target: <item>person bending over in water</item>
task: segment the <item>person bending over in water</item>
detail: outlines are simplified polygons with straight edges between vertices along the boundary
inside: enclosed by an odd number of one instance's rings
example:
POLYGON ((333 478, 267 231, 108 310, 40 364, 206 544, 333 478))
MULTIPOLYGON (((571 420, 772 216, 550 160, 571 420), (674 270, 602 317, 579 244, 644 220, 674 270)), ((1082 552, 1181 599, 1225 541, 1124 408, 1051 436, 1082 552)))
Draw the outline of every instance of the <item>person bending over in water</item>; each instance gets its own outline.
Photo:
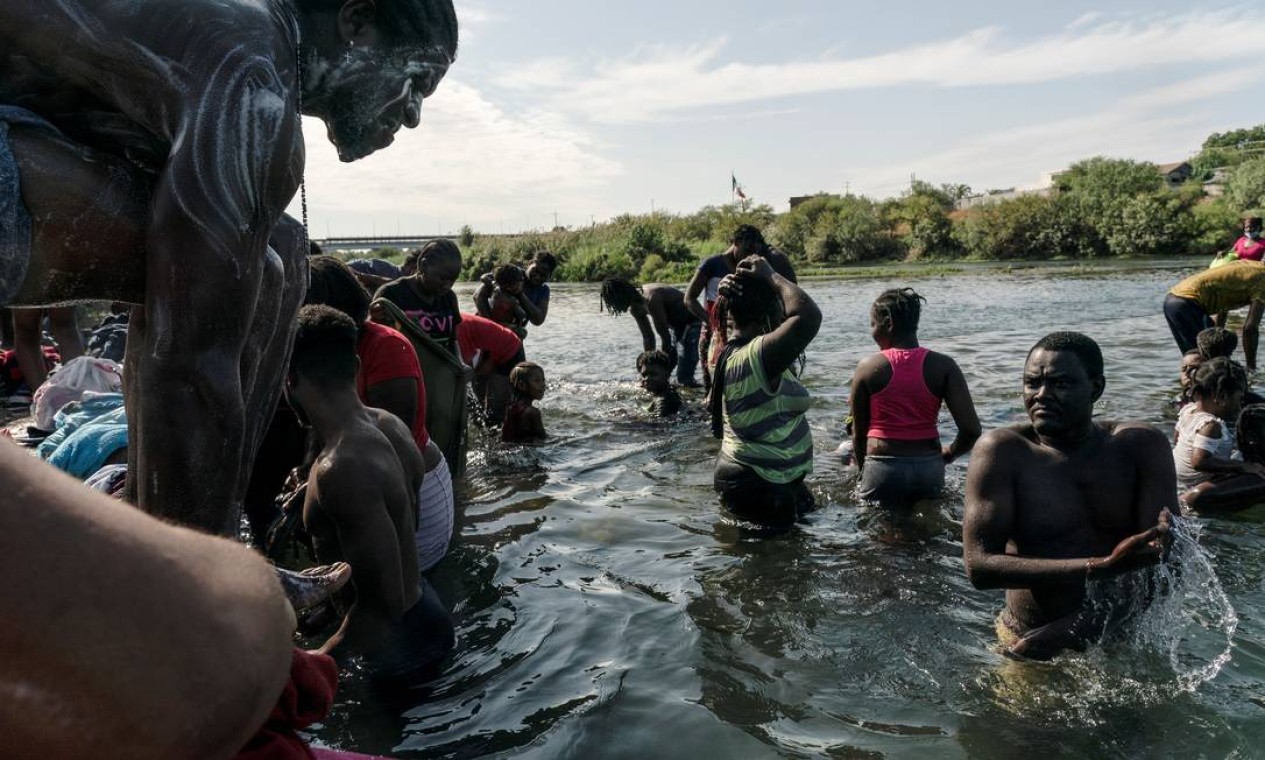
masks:
POLYGON ((675 365, 678 384, 687 387, 698 387, 694 375, 698 362, 698 344, 701 321, 686 308, 683 294, 676 287, 660 284, 649 284, 639 287, 621 278, 613 277, 603 281, 600 298, 602 306, 610 315, 632 314, 642 334, 644 351, 654 351, 657 333, 661 351, 670 357, 675 365))
POLYGON ((502 424, 511 392, 510 376, 513 369, 521 362, 525 361, 525 351, 522 339, 509 328, 474 314, 464 313, 459 324, 457 336, 461 360, 472 368, 474 389, 485 420, 493 426, 502 424))
POLYGON ((547 436, 543 426, 540 410, 532 404, 542 398, 547 389, 543 368, 533 362, 522 361, 513 368, 509 377, 512 390, 512 399, 506 413, 502 429, 502 441, 509 443, 526 443, 544 440, 547 436))
POLYGON ((287 348, 306 281, 306 232, 283 212, 302 182, 306 155, 299 114, 322 118, 341 160, 351 162, 388 146, 400 128, 419 126, 422 98, 432 95, 457 54, 457 20, 450 0, 254 0, 249 2, 138 0, 7 0, 0 4, 0 243, 0 306, 46 306, 86 300, 118 300, 137 305, 128 327, 129 495, 146 511, 212 532, 235 535, 250 466, 279 393, 287 348))
MULTIPOLYGON (((1086 583, 1156 564, 1172 515, 1179 514, 1173 460, 1165 435, 1149 425, 1133 422, 1093 422, 1093 406, 1104 390, 1103 359, 1098 345, 1084 334, 1060 331, 1041 338, 1028 353, 1023 376, 1023 400, 1030 422, 989 431, 976 444, 967 475, 963 541, 966 572, 971 584, 980 589, 1006 588, 1006 605, 998 620, 998 633, 1008 655, 1047 660, 1067 648, 1082 648, 1104 634, 1111 612, 1088 607, 1086 583)), ((1118 598, 1121 610, 1138 600, 1118 598)))
POLYGON ((870 314, 871 335, 881 351, 862 360, 852 380, 850 400, 854 457, 861 472, 860 496, 888 506, 911 506, 919 500, 938 498, 944 484, 945 465, 970 450, 982 431, 965 378, 953 359, 919 346, 917 334, 922 297, 910 288, 885 290, 873 304, 870 314), (947 404, 959 431, 950 445, 941 447, 937 425, 941 404, 947 404))
POLYGON ((363 654, 376 678, 390 682, 413 683, 435 676, 439 663, 455 645, 452 623, 433 590, 419 574, 415 536, 417 524, 417 491, 382 426, 394 427, 393 438, 408 439, 412 433, 394 415, 377 415, 362 404, 355 391, 357 327, 348 316, 330 307, 313 305, 302 308, 286 382, 287 397, 298 413, 309 422, 322 443, 307 482, 304 521, 321 562, 345 561, 352 565, 354 599, 338 629, 319 649, 340 659, 352 654, 363 654))
POLYGON ((1203 363, 1195 373, 1191 385, 1192 402, 1181 410, 1175 427, 1173 453, 1182 503, 1193 508, 1222 509, 1247 506, 1265 499, 1265 465, 1258 460, 1237 459, 1235 425, 1228 420, 1238 420, 1248 378, 1242 367, 1230 359, 1219 357, 1203 363))
MULTIPOLYGON (((374 294, 373 301, 383 299, 395 305, 412 326, 450 352, 455 357, 459 357, 456 339, 458 324, 462 321, 457 298, 452 289, 461 271, 462 262, 460 250, 451 240, 440 239, 428 242, 419 252, 416 273, 384 285, 374 294)), ((406 325, 401 324, 376 304, 371 314, 375 322, 387 325, 406 333, 406 325)))
POLYGON ((1232 310, 1249 306, 1242 329, 1242 343, 1248 372, 1255 371, 1256 354, 1261 317, 1265 312, 1265 263, 1241 259, 1213 269, 1203 270, 1181 281, 1170 289, 1163 304, 1163 311, 1175 341, 1182 353, 1196 347, 1198 332, 1214 325, 1213 314, 1223 323, 1223 315, 1232 310))
POLYGON ((820 328, 821 313, 807 293, 773 270, 767 259, 753 255, 741 262, 736 273, 722 281, 718 309, 725 316, 730 341, 718 361, 710 402, 713 434, 723 440, 714 469, 714 486, 724 507, 738 518, 770 527, 789 527, 815 503, 803 480, 812 470, 813 444, 805 413, 810 405, 809 393, 791 370, 820 328))
POLYGON ((669 379, 673 364, 671 357, 661 351, 644 351, 636 358, 641 387, 650 393, 654 398, 647 408, 648 412, 656 416, 663 417, 674 415, 680 410, 682 403, 681 395, 672 387, 669 379))

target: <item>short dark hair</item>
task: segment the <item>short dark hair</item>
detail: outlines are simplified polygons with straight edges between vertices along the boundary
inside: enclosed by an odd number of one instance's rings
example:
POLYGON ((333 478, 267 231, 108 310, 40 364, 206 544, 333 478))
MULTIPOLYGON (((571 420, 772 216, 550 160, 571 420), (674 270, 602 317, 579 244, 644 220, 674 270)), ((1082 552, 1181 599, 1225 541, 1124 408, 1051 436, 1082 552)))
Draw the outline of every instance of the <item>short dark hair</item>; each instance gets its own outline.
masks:
POLYGON ((1257 215, 1245 215, 1243 219, 1246 222, 1250 224, 1261 225, 1262 223, 1262 217, 1257 215))
POLYGON ((1196 342, 1199 352, 1204 359, 1210 359, 1218 357, 1231 357, 1237 347, 1238 341, 1237 335, 1233 332, 1221 327, 1212 327, 1200 331, 1196 337, 1196 342))
POLYGON ((611 315, 619 315, 625 313, 635 304, 644 302, 644 296, 639 288, 625 279, 618 277, 609 277, 603 281, 600 293, 600 301, 603 309, 611 315))
POLYGON ((749 224, 744 224, 738 226, 731 235, 730 242, 736 245, 742 242, 749 242, 754 243, 762 248, 767 247, 767 244, 760 230, 754 226, 749 224))
POLYGON ((1050 351, 1067 351, 1076 355, 1090 378, 1104 378, 1104 363, 1100 347, 1093 339, 1081 333, 1069 331, 1060 331, 1051 333, 1040 339, 1028 352, 1028 358, 1034 352, 1039 349, 1050 351))
POLYGON ((308 241, 309 248, 308 255, 312 257, 323 255, 323 249, 317 242, 313 240, 308 241))
POLYGON ((358 328, 349 316, 333 307, 313 304, 301 307, 290 362, 290 372, 322 387, 335 387, 354 384, 357 370, 357 353, 358 328))
POLYGON ((1265 404, 1252 404, 1242 408, 1236 426, 1236 443, 1245 461, 1252 463, 1265 463, 1265 404))
POLYGON ((927 300, 911 288, 887 289, 877 298, 872 307, 874 314, 882 319, 887 319, 891 321, 893 333, 911 334, 916 332, 919 325, 921 306, 927 300))
POLYGON ((494 270, 494 280, 497 285, 503 286, 525 281, 527 275, 522 268, 515 264, 506 264, 498 267, 494 270))
POLYGON ((1225 357, 1216 357, 1203 362, 1194 373, 1191 382, 1191 397, 1207 399, 1218 397, 1224 397, 1236 392, 1246 392, 1248 385, 1247 374, 1243 367, 1236 362, 1225 357))
POLYGON ((674 364, 671 357, 666 353, 660 350, 644 351, 638 355, 636 362, 636 366, 639 373, 644 372, 647 367, 656 366, 662 367, 669 371, 673 368, 674 364))
POLYGON ((432 260, 437 261, 441 259, 454 259, 459 262, 461 261, 461 252, 458 245, 449 239, 431 239, 418 250, 418 265, 425 261, 432 260))
POLYGON ((350 268, 343 261, 331 256, 316 256, 309 261, 310 279, 305 304, 312 304, 330 306, 342 312, 352 319, 358 327, 368 319, 371 300, 370 296, 350 268))
MULTIPOLYGON (((388 42, 396 45, 412 42, 428 45, 439 45, 447 52, 450 62, 455 59, 458 45, 458 22, 452 0, 375 0, 376 20, 381 32, 388 42)), ((308 12, 336 12, 345 0, 297 0, 298 9, 308 12)))
POLYGON ((556 270, 558 262, 556 256, 547 250, 536 251, 533 257, 533 263, 548 266, 552 272, 556 270))

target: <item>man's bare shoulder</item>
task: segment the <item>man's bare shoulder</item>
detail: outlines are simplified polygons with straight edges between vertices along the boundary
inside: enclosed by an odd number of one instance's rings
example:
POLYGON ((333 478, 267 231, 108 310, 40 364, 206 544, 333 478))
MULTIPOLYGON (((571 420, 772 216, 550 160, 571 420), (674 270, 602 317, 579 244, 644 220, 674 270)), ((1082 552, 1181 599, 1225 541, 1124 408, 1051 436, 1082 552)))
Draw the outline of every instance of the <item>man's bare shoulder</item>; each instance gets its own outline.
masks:
POLYGON ((1138 421, 1099 422, 1100 428, 1107 433, 1109 444, 1141 453, 1153 454, 1158 451, 1167 456, 1172 455, 1168 438, 1159 430, 1150 424, 1138 421))
POLYGON ((1030 423, 1017 423, 992 429, 984 433, 972 449, 972 462, 985 458, 993 457, 999 454, 1013 454, 1031 452, 1038 447, 1032 427, 1030 423))

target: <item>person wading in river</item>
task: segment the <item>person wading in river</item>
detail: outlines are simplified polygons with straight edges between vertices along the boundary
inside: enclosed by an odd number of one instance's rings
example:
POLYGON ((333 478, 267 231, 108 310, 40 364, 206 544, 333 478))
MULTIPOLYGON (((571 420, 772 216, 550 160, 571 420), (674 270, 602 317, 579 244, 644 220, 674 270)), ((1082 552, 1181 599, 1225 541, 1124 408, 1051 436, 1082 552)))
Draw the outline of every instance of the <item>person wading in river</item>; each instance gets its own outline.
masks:
MULTIPOLYGON (((1097 423, 1092 419, 1093 405, 1104 391, 1103 359, 1098 345, 1084 334, 1058 331, 1039 340, 1028 353, 1023 376, 1023 400, 1030 422, 987 432, 975 446, 967 476, 963 544, 967 576, 976 589, 1006 588, 1006 605, 998 620, 998 635, 1008 655, 1045 660, 1068 648, 1079 648, 1097 639, 1116 621, 1116 609, 1090 608, 1086 603, 1088 583, 1158 563, 1172 514, 1179 514, 1173 458, 1164 434, 1149 425, 1135 422, 1097 423)), ((1141 582, 1117 591, 1133 597, 1146 594, 1141 582)), ((1123 610, 1135 599, 1119 599, 1123 610)))
POLYGON ((234 534, 253 456, 278 396, 286 351, 306 282, 306 231, 282 213, 301 185, 305 159, 299 112, 323 119, 341 160, 354 161, 390 144, 399 128, 419 125, 421 100, 434 92, 457 53, 457 23, 451 0, 261 0, 249 2, 133 0, 7 0, 0 4, 0 202, 0 305, 35 306, 95 299, 136 303, 127 341, 130 492, 145 510, 212 532, 234 534))

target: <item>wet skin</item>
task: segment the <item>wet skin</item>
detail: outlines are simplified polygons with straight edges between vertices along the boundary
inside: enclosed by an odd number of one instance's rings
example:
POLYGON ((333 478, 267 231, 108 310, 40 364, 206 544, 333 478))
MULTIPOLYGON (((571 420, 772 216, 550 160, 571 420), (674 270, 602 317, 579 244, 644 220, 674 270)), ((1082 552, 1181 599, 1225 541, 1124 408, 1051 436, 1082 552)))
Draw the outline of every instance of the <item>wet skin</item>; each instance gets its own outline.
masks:
POLYGON ((963 542, 968 577, 977 588, 1006 588, 1006 608, 1023 631, 1063 622, 1062 638, 1039 653, 1045 657, 1076 641, 1070 624, 1085 599, 1087 578, 1127 571, 1157 561, 1153 534, 1146 533, 1161 523, 1163 510, 1179 515, 1172 455, 1166 439, 1158 430, 1142 423, 1094 423, 1091 409, 1104 388, 1103 378, 1090 378, 1076 355, 1069 351, 1034 350, 1025 365, 1023 399, 1030 423, 991 431, 976 444, 968 472, 963 542))
POLYGON ((418 125, 421 99, 435 90, 451 59, 451 51, 386 45, 365 0, 352 0, 336 13, 295 18, 283 2, 103 2, 99 0, 12 0, 0 6, 0 99, 40 114, 63 132, 60 138, 23 128, 10 130, 26 207, 34 223, 30 267, 12 305, 50 305, 85 300, 119 300, 136 305, 129 329, 127 391, 131 448, 129 494, 146 511, 212 532, 235 533, 250 463, 278 394, 294 320, 306 285, 305 234, 283 211, 297 189, 305 161, 297 107, 324 119, 342 160, 354 160, 390 143, 396 129, 418 125))

